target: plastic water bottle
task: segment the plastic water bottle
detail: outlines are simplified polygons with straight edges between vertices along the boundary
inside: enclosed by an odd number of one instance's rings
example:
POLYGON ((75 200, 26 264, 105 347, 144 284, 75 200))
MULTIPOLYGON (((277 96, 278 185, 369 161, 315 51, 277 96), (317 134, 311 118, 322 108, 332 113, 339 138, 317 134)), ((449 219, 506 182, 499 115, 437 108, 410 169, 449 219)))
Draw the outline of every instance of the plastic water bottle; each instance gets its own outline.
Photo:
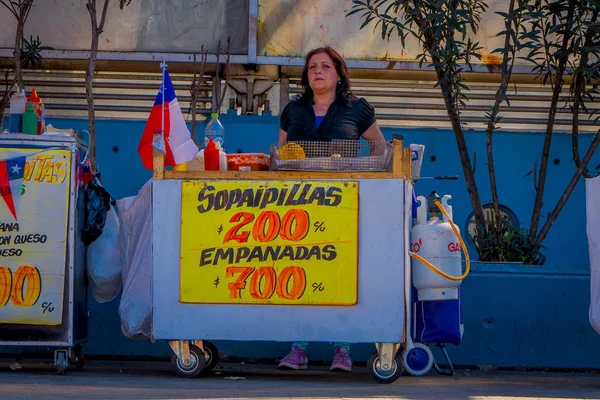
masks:
POLYGON ((205 136, 204 141, 205 146, 207 145, 210 137, 212 137, 215 144, 218 144, 221 149, 224 149, 225 129, 221 123, 218 118, 220 114, 216 113, 211 113, 211 119, 207 125, 204 132, 205 136))
POLYGON ((9 131, 12 133, 22 133, 22 118, 25 111, 26 104, 27 102, 24 90, 20 91, 22 92, 17 92, 12 95, 10 101, 10 114, 9 131))

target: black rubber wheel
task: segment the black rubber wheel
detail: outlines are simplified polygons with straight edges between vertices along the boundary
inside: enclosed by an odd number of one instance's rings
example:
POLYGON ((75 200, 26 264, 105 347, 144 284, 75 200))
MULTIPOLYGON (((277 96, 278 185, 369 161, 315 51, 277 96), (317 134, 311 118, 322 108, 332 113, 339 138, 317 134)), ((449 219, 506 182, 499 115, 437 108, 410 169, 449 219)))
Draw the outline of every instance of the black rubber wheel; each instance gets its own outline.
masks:
POLYGON ((216 346, 212 343, 208 341, 203 341, 204 350, 205 354, 205 360, 206 366, 204 367, 203 374, 207 374, 214 370, 218 363, 220 359, 220 355, 218 350, 216 346))
POLYGON ((64 352, 59 352, 57 356, 54 365, 59 376, 60 375, 64 375, 68 364, 68 360, 66 355, 66 351, 64 352))
POLYGON ((204 355, 202 351, 197 346, 191 345, 189 346, 190 356, 190 360, 191 362, 189 366, 185 366, 182 362, 179 361, 177 355, 173 354, 171 361, 174 370, 177 375, 181 377, 188 378, 192 378, 198 376, 204 369, 206 364, 204 355))
POLYGON ((79 345, 75 345, 73 351, 74 359, 72 360, 71 361, 74 366, 77 370, 82 370, 84 366, 85 360, 84 354, 82 346, 78 344, 79 345))
POLYGON ((402 358, 401 354, 396 354, 392 362, 392 369, 389 371, 382 371, 379 358, 377 351, 368 359, 368 367, 372 374, 373 379, 377 382, 383 384, 387 384, 395 382, 402 374, 403 370, 402 358))

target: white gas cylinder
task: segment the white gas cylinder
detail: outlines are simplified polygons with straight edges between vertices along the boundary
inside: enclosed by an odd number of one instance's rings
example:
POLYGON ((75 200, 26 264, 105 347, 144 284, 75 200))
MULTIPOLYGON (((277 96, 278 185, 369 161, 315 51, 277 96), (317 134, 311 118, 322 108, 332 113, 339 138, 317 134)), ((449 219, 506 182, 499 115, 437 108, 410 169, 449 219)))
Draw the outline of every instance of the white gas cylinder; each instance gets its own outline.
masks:
MULTIPOLYGON (((461 248, 459 240, 452 229, 451 224, 446 216, 440 217, 439 209, 433 204, 428 206, 428 199, 420 195, 417 199, 420 203, 417 209, 417 221, 411 231, 410 240, 410 251, 424 258, 440 270, 451 276, 458 277, 462 275, 461 248)), ((453 281, 443 277, 415 258, 412 258, 411 264, 413 284, 418 291, 418 297, 419 301, 458 299, 458 288, 462 282, 453 281)), ((452 207, 447 204, 451 196, 445 194, 440 201, 452 220, 452 207)))

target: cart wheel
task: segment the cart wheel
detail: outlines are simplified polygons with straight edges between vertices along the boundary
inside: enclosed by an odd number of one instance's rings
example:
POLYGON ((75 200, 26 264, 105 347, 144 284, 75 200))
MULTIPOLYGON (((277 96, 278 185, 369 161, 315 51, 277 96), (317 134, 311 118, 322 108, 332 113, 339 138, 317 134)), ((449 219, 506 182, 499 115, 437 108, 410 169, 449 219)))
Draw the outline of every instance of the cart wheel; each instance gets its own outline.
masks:
POLYGON ((54 361, 54 365, 59 375, 64 375, 68 362, 67 350, 63 349, 57 349, 56 351, 55 349, 54 361))
POLYGON ((173 355, 171 360, 173 368, 178 376, 187 378, 191 378, 195 377, 200 374, 205 367, 206 363, 205 358, 201 350, 197 346, 191 345, 189 346, 190 356, 190 365, 186 366, 178 359, 177 355, 173 355))
POLYGON ((429 347, 422 343, 415 343, 413 348, 410 351, 401 353, 404 367, 409 374, 415 376, 421 376, 427 373, 432 368, 433 362, 433 355, 429 347))
POLYGON ((392 367, 390 371, 385 371, 381 368, 379 356, 377 352, 374 352, 368 361, 368 367, 371 371, 374 380, 378 382, 378 383, 387 384, 395 382, 402 374, 403 370, 402 362, 402 358, 400 354, 396 354, 392 362, 392 367))
POLYGON ((204 367, 203 372, 205 374, 209 373, 214 370, 218 363, 220 359, 219 351, 216 346, 212 343, 208 341, 203 341, 203 344, 205 356, 205 362, 206 366, 204 367))
POLYGON ((73 359, 71 360, 74 366, 77 370, 82 370, 84 366, 85 360, 83 349, 81 345, 76 345, 73 350, 73 359))

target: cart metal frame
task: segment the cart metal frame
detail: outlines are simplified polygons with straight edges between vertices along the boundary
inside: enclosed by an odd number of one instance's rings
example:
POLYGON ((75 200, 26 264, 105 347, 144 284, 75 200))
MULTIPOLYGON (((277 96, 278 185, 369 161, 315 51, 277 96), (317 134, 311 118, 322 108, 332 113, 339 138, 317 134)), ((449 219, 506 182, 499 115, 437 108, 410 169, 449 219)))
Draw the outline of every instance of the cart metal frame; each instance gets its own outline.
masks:
POLYGON ((63 299, 63 324, 56 326, 28 325, 0 323, 0 348, 5 346, 18 347, 28 346, 33 347, 55 348, 54 355, 54 366, 59 374, 63 374, 70 362, 77 368, 83 368, 84 357, 81 345, 87 340, 87 289, 85 271, 85 246, 82 241, 81 236, 84 220, 84 191, 76 186, 77 166, 82 156, 87 153, 88 145, 79 138, 48 135, 0 134, 0 147, 19 148, 38 150, 48 149, 57 150, 71 150, 71 161, 68 206, 67 247, 65 278, 65 295, 63 299))
POLYGON ((393 154, 391 172, 316 172, 282 171, 247 172, 169 171, 164 170, 164 155, 157 151, 154 155, 153 188, 153 205, 152 338, 156 340, 167 340, 173 351, 173 367, 180 376, 193 377, 217 364, 218 352, 208 340, 345 341, 356 343, 375 342, 377 350, 368 362, 374 379, 382 384, 395 381, 402 374, 402 355, 398 352, 401 346, 412 348, 412 341, 407 329, 411 320, 410 293, 411 271, 408 253, 412 198, 411 166, 411 150, 403 147, 403 140, 393 139, 393 154), (179 302, 179 254, 181 210, 181 183, 187 180, 212 181, 216 180, 295 181, 315 180, 358 181, 360 202, 359 215, 359 227, 371 220, 373 226, 390 228, 369 232, 375 238, 371 243, 359 234, 359 304, 350 307, 261 305, 185 304, 179 302), (317 324, 332 316, 339 317, 343 314, 355 325, 365 323, 354 332, 336 331, 322 328, 320 333, 309 330, 311 318, 316 319, 317 324), (261 324, 269 324, 281 319, 279 315, 288 314, 292 307, 303 323, 292 324, 293 335, 289 329, 266 330, 263 325, 254 323, 252 318, 262 318, 261 324), (367 278, 365 269, 367 261, 381 266, 375 277, 367 278), (390 232, 403 234, 404 240, 400 243, 389 236, 390 232), (382 274, 391 274, 395 279, 381 280, 382 274), (236 322, 232 324, 225 316, 235 316, 236 322), (379 322, 377 334, 373 328, 373 322, 379 322), (231 329, 238 322, 244 329, 231 329), (382 207, 367 207, 382 203, 382 207))

